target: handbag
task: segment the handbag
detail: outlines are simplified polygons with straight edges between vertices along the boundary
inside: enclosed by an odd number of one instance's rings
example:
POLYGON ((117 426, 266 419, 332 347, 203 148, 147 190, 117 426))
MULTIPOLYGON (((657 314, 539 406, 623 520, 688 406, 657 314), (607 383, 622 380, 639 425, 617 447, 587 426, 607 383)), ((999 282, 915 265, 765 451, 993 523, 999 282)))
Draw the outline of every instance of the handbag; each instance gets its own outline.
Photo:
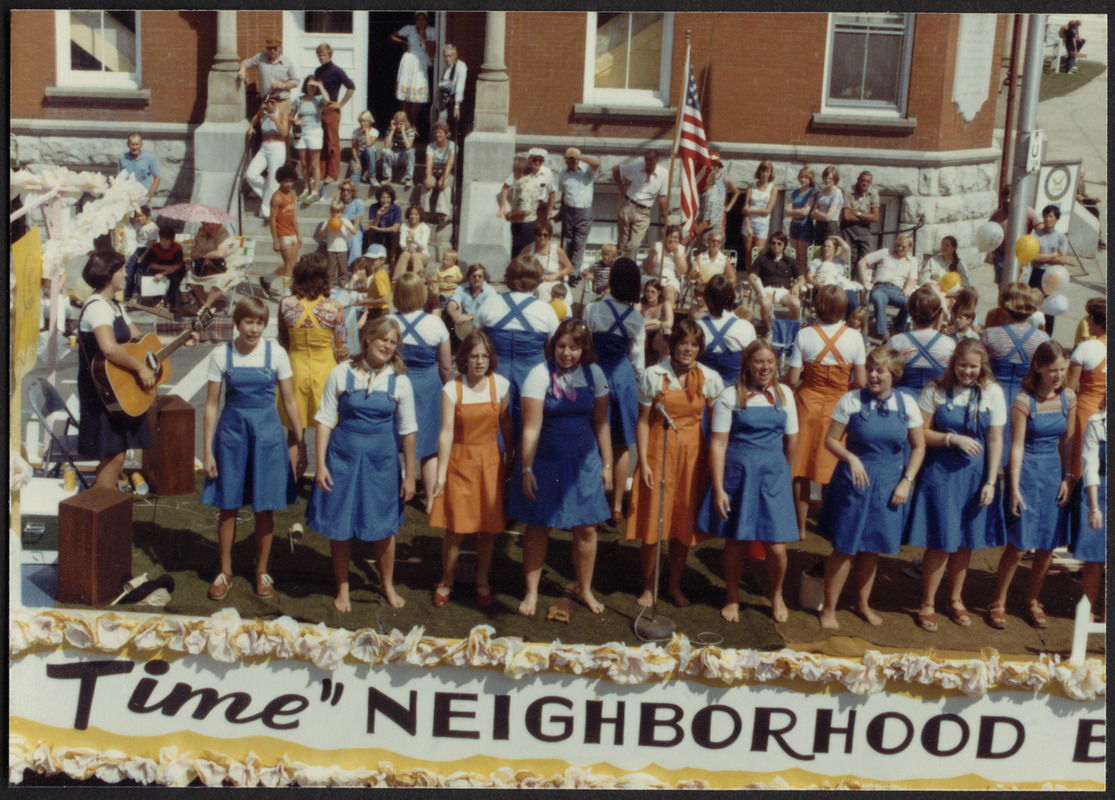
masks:
POLYGON ((194 275, 199 278, 205 278, 225 273, 227 269, 225 258, 201 258, 195 259, 192 263, 192 270, 194 275))

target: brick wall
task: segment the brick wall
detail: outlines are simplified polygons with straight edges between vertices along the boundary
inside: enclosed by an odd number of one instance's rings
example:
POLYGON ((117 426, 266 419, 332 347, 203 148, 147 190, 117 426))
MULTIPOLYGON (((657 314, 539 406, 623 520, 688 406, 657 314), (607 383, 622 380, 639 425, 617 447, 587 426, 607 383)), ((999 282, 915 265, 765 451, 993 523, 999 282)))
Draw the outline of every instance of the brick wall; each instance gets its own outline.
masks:
MULTIPOLYGON (((816 129, 810 118, 821 109, 828 15, 817 13, 677 13, 674 24, 671 103, 676 103, 684 69, 686 30, 691 32, 692 58, 708 135, 714 141, 838 147, 882 147, 900 150, 947 150, 985 147, 991 144, 998 70, 994 69, 987 103, 972 122, 963 122, 951 101, 958 16, 950 14, 922 14, 916 19, 907 113, 919 121, 914 132, 816 129)), ((574 104, 582 102, 586 15, 572 12, 508 12, 506 59, 512 77, 511 123, 517 126, 519 135, 565 133, 571 136, 626 137, 640 140, 670 137, 673 121, 652 123, 578 118, 573 113, 574 104)), ((1000 18, 993 53, 1000 52, 1005 29, 1000 18)))
POLYGON ((55 85, 55 34, 54 11, 14 10, 11 15, 12 43, 39 43, 38 47, 14 47, 11 57, 11 116, 15 118, 48 119, 80 119, 122 122, 199 122, 203 121, 208 70, 212 63, 216 44, 216 17, 212 11, 143 11, 141 18, 141 54, 142 88, 151 90, 150 104, 140 106, 101 99, 46 99, 46 87, 55 85))

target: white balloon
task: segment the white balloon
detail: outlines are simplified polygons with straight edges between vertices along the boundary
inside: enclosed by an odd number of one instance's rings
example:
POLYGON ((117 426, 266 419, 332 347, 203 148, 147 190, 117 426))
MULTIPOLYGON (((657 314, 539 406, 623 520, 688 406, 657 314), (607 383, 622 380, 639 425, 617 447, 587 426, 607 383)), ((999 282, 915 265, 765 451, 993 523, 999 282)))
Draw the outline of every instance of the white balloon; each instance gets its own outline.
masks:
POLYGON ((1003 242, 1004 236, 1004 232, 1002 227, 999 223, 992 221, 987 221, 978 228, 976 234, 976 246, 979 251, 985 253, 996 249, 1003 242))
POLYGON ((1057 316, 1066 313, 1069 307, 1069 301, 1066 294, 1054 294, 1047 297, 1043 303, 1041 309, 1043 313, 1053 316, 1057 316))
POLYGON ((1064 291, 1068 287, 1070 280, 1068 270, 1063 265, 1057 265, 1050 268, 1046 269, 1042 277, 1042 289, 1048 296, 1052 296, 1064 291))

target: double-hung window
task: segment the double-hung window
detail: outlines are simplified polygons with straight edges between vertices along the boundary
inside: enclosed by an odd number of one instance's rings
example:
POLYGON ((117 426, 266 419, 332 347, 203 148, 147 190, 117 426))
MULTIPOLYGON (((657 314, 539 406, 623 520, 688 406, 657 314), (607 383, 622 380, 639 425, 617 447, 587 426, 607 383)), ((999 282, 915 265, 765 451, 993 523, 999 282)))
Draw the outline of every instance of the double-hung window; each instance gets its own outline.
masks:
POLYGON ((669 105, 670 73, 673 38, 673 13, 601 12, 587 13, 586 49, 584 87, 584 102, 591 104, 609 104, 633 106, 665 107, 669 105))
POLYGON ((136 89, 141 87, 140 47, 140 12, 132 10, 55 10, 57 86, 136 89))
POLYGON ((899 13, 832 13, 830 19, 824 91, 824 106, 827 113, 874 113, 883 116, 905 116, 909 81, 915 15, 899 13))

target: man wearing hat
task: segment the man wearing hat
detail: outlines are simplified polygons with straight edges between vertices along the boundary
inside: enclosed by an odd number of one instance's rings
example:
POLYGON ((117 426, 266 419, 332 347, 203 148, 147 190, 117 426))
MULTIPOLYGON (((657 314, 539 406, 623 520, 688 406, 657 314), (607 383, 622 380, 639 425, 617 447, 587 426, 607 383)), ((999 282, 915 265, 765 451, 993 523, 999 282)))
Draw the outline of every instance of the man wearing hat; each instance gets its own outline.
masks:
MULTIPOLYGON (((533 242, 533 223, 540 217, 547 220, 551 219, 555 198, 554 177, 552 171, 544 163, 548 153, 544 148, 534 147, 528 151, 528 165, 525 177, 528 183, 532 184, 540 203, 536 212, 519 221, 511 222, 512 244, 512 256, 516 255, 533 242)), ((516 182, 516 177, 513 172, 505 181, 501 190, 497 218, 504 218, 509 211, 508 194, 516 182)))
POLYGON ((660 165, 658 154, 655 150, 647 150, 644 154, 642 165, 635 162, 613 166, 613 178, 623 196, 617 218, 617 243, 620 253, 626 257, 634 259, 650 226, 651 208, 657 203, 663 224, 667 223, 668 213, 667 203, 668 175, 666 168, 660 165))
POLYGON ((260 84, 260 98, 266 98, 273 88, 279 92, 277 110, 289 116, 292 97, 291 90, 299 87, 300 79, 291 60, 282 53, 282 39, 275 36, 267 36, 265 40, 265 50, 241 62, 238 73, 238 80, 247 81, 247 68, 254 67, 258 69, 260 84))
POLYGON ((718 152, 711 152, 710 159, 712 167, 706 189, 701 196, 697 223, 693 238, 698 239, 709 230, 723 231, 726 213, 734 206, 741 192, 734 183, 723 174, 723 163, 718 152), (730 191, 731 199, 726 198, 730 191))
POLYGON ((562 194, 562 202, 560 215, 562 224, 562 236, 566 239, 565 250, 574 268, 574 274, 580 274, 585 246, 593 221, 594 182, 600 163, 597 159, 583 155, 577 147, 569 147, 565 153, 566 168, 558 175, 558 185, 562 194))

